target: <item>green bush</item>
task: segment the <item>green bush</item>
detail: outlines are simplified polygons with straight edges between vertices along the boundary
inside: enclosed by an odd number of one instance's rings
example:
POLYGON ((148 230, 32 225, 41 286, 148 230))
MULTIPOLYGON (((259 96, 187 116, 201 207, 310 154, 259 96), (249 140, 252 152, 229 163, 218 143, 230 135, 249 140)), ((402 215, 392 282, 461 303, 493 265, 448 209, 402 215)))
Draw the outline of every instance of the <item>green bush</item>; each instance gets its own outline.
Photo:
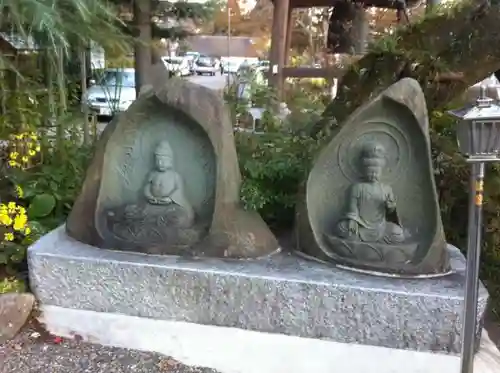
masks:
MULTIPOLYGON (((252 85, 250 99, 254 107, 262 107, 266 109, 259 127, 263 130, 264 134, 257 134, 245 132, 236 132, 235 137, 237 150, 243 181, 240 195, 245 208, 257 210, 268 224, 275 230, 288 229, 293 223, 295 206, 300 184, 306 177, 308 168, 322 139, 314 140, 307 135, 309 127, 314 124, 324 107, 319 96, 307 95, 308 90, 302 90, 300 86, 288 92, 288 105, 292 112, 284 124, 271 114, 271 106, 275 99, 274 94, 265 87, 257 85, 252 85)), ((230 91, 226 98, 232 110, 233 118, 244 115, 247 102, 237 99, 234 95, 234 91, 230 91)))
POLYGON ((12 170, 7 175, 12 184, 20 187, 23 192, 22 198, 17 197, 27 207, 28 217, 31 222, 36 224, 41 233, 51 230, 64 223, 81 188, 88 163, 92 154, 93 147, 89 145, 83 145, 76 141, 67 138, 59 144, 60 148, 56 151, 52 146, 42 147, 42 162, 28 169, 22 170, 12 170), (64 160, 60 157, 64 153, 64 160))
POLYGON ((316 148, 317 142, 308 137, 287 133, 276 132, 258 135, 242 132, 236 135, 237 148, 243 180, 241 191, 241 199, 245 208, 259 211, 266 222, 274 229, 282 229, 290 227, 293 222, 296 197, 300 183, 304 180, 309 165, 316 148))
MULTIPOLYGON (((26 248, 47 231, 63 224, 81 187, 88 161, 92 152, 92 145, 82 145, 82 129, 84 118, 80 113, 65 112, 65 104, 47 107, 46 98, 37 95, 38 90, 30 89, 30 82, 22 81, 18 91, 4 92, 4 101, 10 104, 2 107, 0 139, 3 140, 0 156, 1 173, 0 178, 0 274, 4 269, 11 273, 15 269, 22 267, 26 257, 26 248)), ((0 88, 6 82, 0 80, 0 88)))

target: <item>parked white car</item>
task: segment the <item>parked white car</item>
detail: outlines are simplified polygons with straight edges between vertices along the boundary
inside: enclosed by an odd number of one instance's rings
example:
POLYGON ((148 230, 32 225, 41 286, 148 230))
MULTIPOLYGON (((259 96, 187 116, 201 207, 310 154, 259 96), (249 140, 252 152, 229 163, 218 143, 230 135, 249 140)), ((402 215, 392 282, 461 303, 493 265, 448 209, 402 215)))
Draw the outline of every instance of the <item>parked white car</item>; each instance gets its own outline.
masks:
POLYGON ((189 76, 191 73, 188 59, 181 57, 162 57, 162 60, 165 65, 171 76, 189 76))
POLYGON ((226 60, 222 62, 222 73, 236 74, 241 64, 241 62, 239 61, 230 60, 226 60))
POLYGON ((216 62, 214 58, 208 57, 204 57, 204 56, 196 59, 194 63, 194 73, 198 75, 203 75, 207 74, 213 76, 215 76, 219 69, 216 62))
POLYGON ((191 52, 187 52, 181 56, 186 59, 188 62, 191 74, 194 74, 194 61, 201 55, 199 54, 201 53, 189 51, 191 52))
POLYGON ((85 96, 81 98, 82 110, 86 105, 89 111, 101 116, 113 116, 115 113, 127 110, 128 108, 136 98, 135 77, 135 69, 131 68, 118 69, 117 68, 104 69, 96 81, 88 89, 85 96))

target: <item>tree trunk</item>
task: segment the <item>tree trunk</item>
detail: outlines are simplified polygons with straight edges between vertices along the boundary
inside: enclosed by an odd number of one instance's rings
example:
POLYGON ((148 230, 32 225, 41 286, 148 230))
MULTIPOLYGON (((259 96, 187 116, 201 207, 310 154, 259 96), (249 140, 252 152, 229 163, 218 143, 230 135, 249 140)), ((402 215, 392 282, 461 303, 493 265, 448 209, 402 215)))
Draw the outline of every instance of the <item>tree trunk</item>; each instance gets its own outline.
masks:
POLYGON ((152 36, 151 19, 152 9, 151 0, 134 0, 134 23, 137 35, 136 41, 134 46, 135 64, 136 92, 138 97, 140 90, 145 85, 150 84, 149 72, 152 64, 152 55, 151 51, 152 43, 152 36))
POLYGON ((337 96, 327 107, 323 114, 323 119, 312 128, 312 135, 316 136, 321 130, 339 125, 357 108, 375 97, 388 87, 403 77, 414 77, 421 85, 426 97, 429 112, 444 107, 453 99, 464 93, 467 88, 500 69, 500 4, 495 1, 471 1, 463 0, 451 8, 435 14, 431 14, 421 20, 402 29, 376 43, 368 54, 348 67, 340 83, 337 96))
POLYGON ((152 45, 151 48, 152 64, 155 65, 162 62, 162 58, 164 54, 164 52, 160 47, 156 45, 152 45))

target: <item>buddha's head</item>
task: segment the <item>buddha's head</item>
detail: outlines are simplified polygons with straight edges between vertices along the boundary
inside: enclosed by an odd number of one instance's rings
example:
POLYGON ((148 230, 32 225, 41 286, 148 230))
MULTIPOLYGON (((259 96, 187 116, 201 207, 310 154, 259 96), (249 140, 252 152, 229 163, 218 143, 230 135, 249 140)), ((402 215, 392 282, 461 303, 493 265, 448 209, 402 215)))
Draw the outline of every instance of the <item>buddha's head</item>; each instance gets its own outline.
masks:
POLYGON ((362 169, 363 175, 366 180, 370 182, 375 182, 380 180, 386 162, 385 157, 385 148, 379 143, 375 141, 369 141, 362 146, 361 153, 361 157, 362 169))
POLYGON ((160 142, 157 146, 155 150, 155 166, 158 171, 165 171, 173 167, 173 153, 169 142, 165 140, 160 142))

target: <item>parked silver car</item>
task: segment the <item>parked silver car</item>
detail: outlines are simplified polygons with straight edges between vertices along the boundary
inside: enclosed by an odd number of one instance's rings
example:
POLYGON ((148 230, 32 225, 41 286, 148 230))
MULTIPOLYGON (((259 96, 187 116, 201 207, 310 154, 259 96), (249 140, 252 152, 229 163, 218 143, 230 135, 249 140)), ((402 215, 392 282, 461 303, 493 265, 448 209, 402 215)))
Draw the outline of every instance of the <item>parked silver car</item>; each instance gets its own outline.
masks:
POLYGON ((194 62, 194 73, 198 75, 203 75, 207 74, 213 76, 217 75, 216 74, 219 70, 216 60, 210 57, 209 57, 201 56, 203 57, 198 57, 194 62))
POLYGON ((90 112, 94 112, 96 115, 107 116, 111 116, 118 112, 127 110, 128 108, 136 98, 135 79, 135 69, 131 68, 109 68, 103 70, 98 76, 94 84, 90 86, 85 95, 81 98, 82 110, 86 105, 90 112))

